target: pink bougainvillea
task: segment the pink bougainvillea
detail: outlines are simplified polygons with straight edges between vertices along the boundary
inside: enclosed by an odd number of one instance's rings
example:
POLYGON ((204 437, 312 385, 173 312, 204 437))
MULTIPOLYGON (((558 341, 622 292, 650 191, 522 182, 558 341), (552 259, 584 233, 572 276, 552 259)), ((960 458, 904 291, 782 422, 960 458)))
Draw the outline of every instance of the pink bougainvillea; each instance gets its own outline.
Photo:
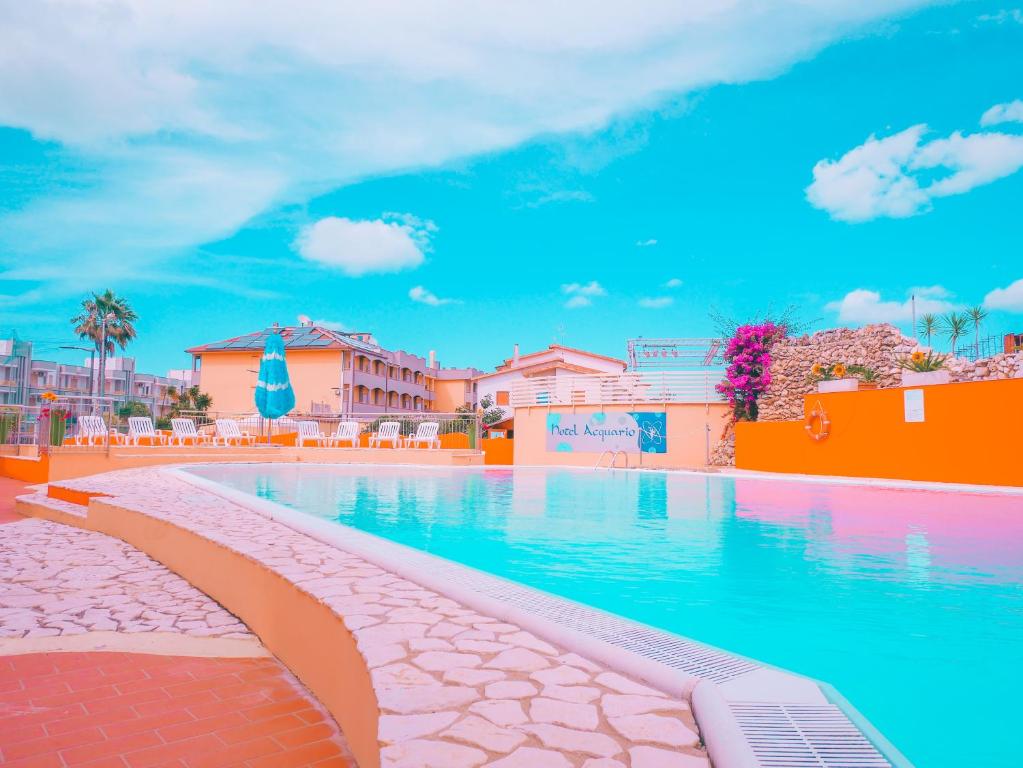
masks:
POLYGON ((787 335, 785 326, 768 321, 763 323, 738 326, 723 355, 728 365, 725 379, 716 386, 717 391, 725 395, 733 409, 735 419, 753 421, 757 419, 758 408, 757 403, 759 396, 768 390, 771 382, 770 368, 771 362, 770 350, 775 341, 787 335))

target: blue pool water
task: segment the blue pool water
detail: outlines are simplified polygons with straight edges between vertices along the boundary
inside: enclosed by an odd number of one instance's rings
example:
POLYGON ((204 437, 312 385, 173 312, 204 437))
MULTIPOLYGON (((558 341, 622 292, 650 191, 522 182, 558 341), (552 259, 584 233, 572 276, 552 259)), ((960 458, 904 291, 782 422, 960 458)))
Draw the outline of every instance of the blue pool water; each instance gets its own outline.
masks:
POLYGON ((464 470, 381 467, 274 465, 222 465, 193 468, 195 473, 258 496, 710 644, 832 683, 917 766, 1006 766, 1023 764, 1018 741, 1023 657, 1023 496, 973 494, 671 473, 541 469, 464 470))

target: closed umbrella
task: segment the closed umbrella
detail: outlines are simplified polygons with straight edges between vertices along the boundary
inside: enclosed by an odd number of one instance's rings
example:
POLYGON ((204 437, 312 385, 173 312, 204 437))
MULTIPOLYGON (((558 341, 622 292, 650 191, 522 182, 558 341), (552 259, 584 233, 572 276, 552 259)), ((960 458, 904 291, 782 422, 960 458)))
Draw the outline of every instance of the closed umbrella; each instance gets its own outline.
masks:
MULTIPOLYGON (((283 339, 279 333, 273 332, 268 335, 261 359, 255 393, 255 405, 262 417, 272 420, 279 418, 292 410, 295 404, 295 396, 290 381, 285 358, 285 348, 283 339)), ((269 443, 269 428, 267 438, 269 443)))

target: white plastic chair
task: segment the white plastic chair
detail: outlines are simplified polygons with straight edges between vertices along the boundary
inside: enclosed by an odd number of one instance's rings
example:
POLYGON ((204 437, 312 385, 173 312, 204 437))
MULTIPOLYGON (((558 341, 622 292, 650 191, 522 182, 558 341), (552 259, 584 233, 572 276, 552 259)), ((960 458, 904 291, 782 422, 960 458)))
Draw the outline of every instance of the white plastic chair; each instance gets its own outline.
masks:
POLYGON ((128 417, 128 426, 127 443, 133 445, 139 445, 141 438, 149 438, 155 444, 163 444, 165 441, 165 436, 157 433, 153 422, 150 417, 137 416, 128 417))
POLYGON ((409 437, 406 442, 407 447, 415 447, 423 445, 429 449, 439 449, 441 445, 438 435, 439 426, 438 422, 421 422, 418 426, 415 434, 409 437))
POLYGON ((107 438, 108 432, 107 428, 101 416, 82 415, 78 417, 77 427, 74 441, 76 445, 84 445, 103 444, 107 438))
POLYGON ((307 441, 311 441, 315 445, 321 445, 323 442, 323 436, 320 431, 318 422, 313 421, 297 421, 297 430, 296 445, 300 447, 304 446, 307 441))
POLYGON ((350 443, 353 448, 358 446, 360 429, 358 421, 341 421, 332 435, 323 437, 324 444, 333 447, 340 447, 340 443, 350 443))
POLYGON ((224 446, 233 445, 242 445, 251 440, 251 435, 241 430, 237 421, 233 419, 216 419, 215 423, 216 431, 213 441, 214 445, 222 443, 224 446))
POLYGON ((172 433, 169 439, 169 444, 173 446, 176 440, 179 446, 186 446, 186 441, 190 441, 193 445, 209 442, 209 436, 198 433, 195 423, 192 419, 184 418, 171 418, 172 433))
POLYGON ((380 423, 378 431, 369 438, 369 447, 382 447, 384 443, 391 443, 394 448, 398 448, 400 439, 400 426, 398 422, 389 421, 380 423))

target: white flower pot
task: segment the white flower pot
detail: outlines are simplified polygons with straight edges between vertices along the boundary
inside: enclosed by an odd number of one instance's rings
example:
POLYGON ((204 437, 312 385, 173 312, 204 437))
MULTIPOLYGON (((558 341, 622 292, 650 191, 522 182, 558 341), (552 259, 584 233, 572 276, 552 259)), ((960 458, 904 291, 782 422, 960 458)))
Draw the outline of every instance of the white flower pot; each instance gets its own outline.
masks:
POLYGON ((907 387, 940 384, 948 384, 951 380, 951 376, 948 370, 940 369, 935 371, 921 372, 902 370, 902 386, 907 387))
POLYGON ((818 393, 840 392, 857 391, 859 379, 854 378, 847 378, 828 380, 818 382, 818 393))

